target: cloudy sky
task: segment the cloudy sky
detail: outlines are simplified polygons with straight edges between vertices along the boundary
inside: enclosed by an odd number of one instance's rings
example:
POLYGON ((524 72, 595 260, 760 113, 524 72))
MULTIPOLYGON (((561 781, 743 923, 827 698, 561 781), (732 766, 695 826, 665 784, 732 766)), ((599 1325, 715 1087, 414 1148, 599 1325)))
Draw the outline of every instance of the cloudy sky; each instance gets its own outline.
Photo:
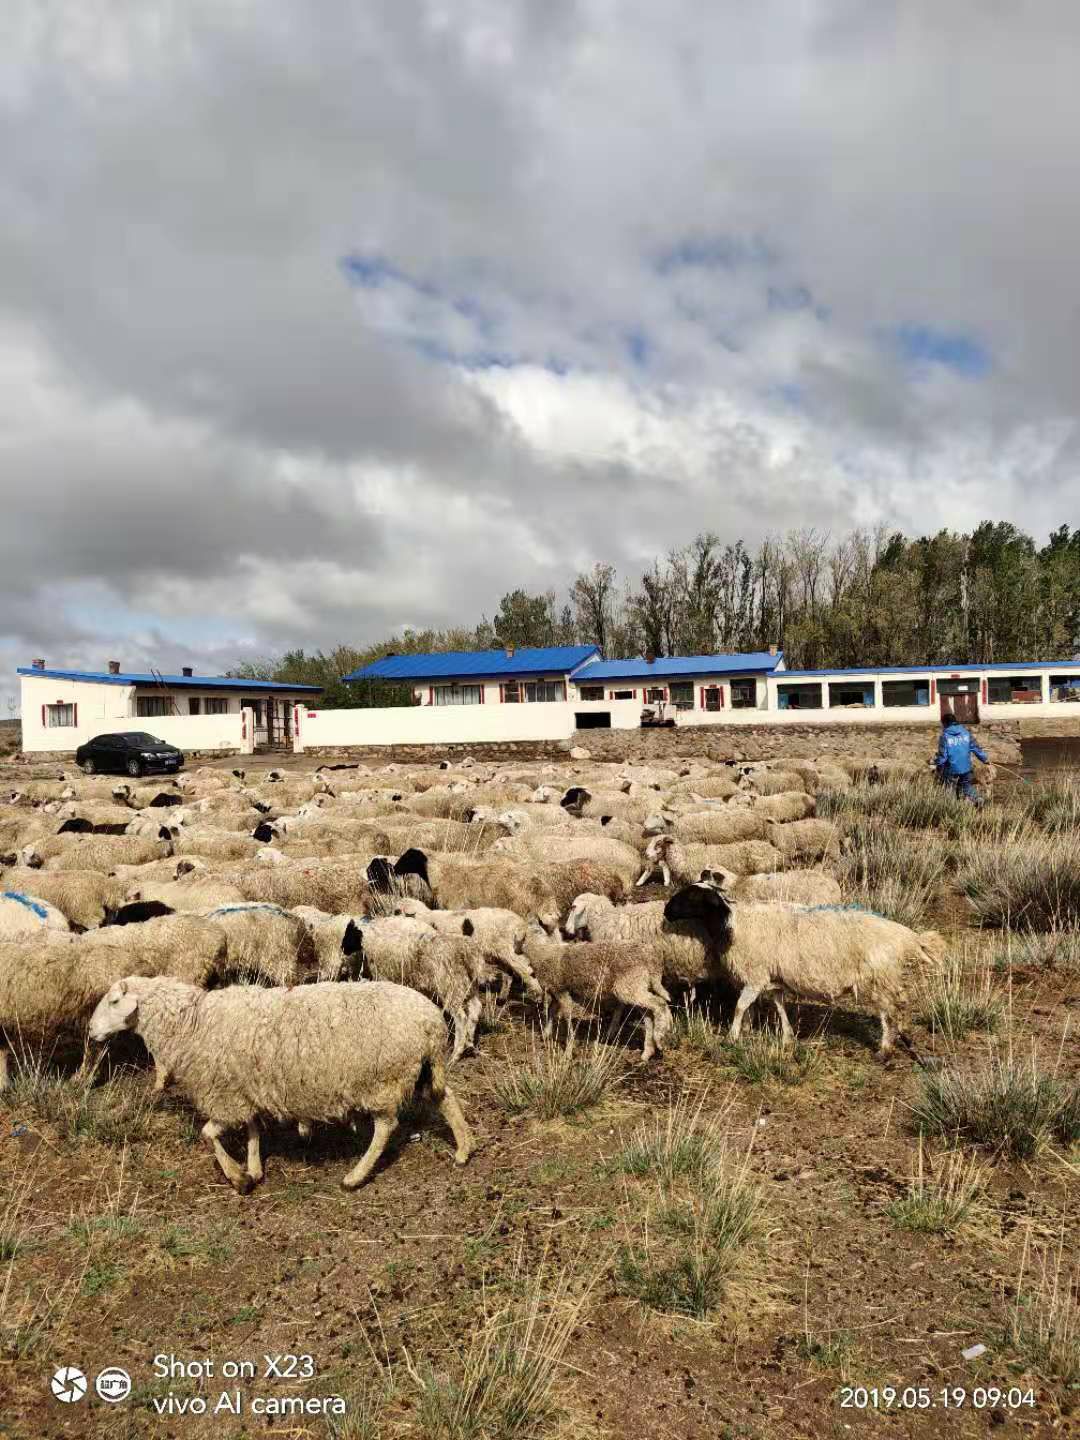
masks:
POLYGON ((0 690, 36 654, 54 664, 222 667, 240 656, 375 640, 400 627, 474 620, 516 584, 561 590, 579 567, 601 557, 634 575, 649 556, 706 528, 751 542, 792 526, 884 523, 917 533, 1005 517, 1040 535, 1077 514, 1080 11, 1073 0, 318 0, 5 0, 0 15, 0 690))

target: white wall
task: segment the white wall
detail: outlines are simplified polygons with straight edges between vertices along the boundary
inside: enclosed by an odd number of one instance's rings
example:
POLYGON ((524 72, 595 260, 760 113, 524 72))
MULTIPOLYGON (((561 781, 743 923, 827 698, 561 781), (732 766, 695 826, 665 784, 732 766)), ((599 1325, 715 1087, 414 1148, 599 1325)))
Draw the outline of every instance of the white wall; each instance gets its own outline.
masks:
POLYGON ((185 750, 205 750, 240 751, 250 742, 250 712, 208 716, 133 717, 135 687, 88 682, 22 676, 23 750, 30 753, 71 752, 98 734, 121 730, 142 729, 185 750), (50 727, 42 725, 42 707, 57 703, 77 705, 77 725, 50 727))
POLYGON ((300 706, 294 707, 294 748, 353 746, 424 745, 525 741, 568 741, 575 731, 577 712, 610 712, 613 728, 638 728, 641 702, 550 702, 536 703, 453 706, 427 706, 313 711, 300 706))

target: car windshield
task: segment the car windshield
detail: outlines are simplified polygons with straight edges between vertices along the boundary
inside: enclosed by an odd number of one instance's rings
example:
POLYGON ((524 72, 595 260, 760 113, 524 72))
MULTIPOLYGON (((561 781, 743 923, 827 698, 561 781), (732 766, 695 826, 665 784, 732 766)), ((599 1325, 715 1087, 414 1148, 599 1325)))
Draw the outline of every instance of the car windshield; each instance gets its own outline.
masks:
POLYGON ((166 742, 146 732, 128 732, 120 737, 124 743, 130 746, 153 746, 158 747, 165 746, 166 742))

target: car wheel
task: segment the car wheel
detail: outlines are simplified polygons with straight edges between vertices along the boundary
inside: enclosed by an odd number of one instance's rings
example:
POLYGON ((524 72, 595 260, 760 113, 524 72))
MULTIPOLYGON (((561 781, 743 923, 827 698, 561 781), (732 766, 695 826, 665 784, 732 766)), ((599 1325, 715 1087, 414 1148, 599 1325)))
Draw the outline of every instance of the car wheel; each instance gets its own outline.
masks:
POLYGON ((142 773, 142 767, 140 761, 135 758, 131 758, 126 765, 126 773, 132 777, 139 777, 142 773))
POLYGON ((87 757, 82 761, 81 766, 82 771, 87 775, 93 775, 97 769, 93 758, 87 757))

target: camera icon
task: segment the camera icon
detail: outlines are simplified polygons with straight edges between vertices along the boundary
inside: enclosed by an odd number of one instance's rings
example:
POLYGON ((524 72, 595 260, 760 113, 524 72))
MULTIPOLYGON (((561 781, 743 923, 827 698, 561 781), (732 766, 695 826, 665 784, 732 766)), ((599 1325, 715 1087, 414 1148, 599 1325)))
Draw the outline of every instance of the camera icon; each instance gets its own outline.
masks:
POLYGON ((126 1399, 131 1392, 132 1384, 130 1376, 124 1369, 117 1367, 107 1367, 98 1374, 95 1383, 96 1394, 107 1403, 118 1403, 126 1399))

